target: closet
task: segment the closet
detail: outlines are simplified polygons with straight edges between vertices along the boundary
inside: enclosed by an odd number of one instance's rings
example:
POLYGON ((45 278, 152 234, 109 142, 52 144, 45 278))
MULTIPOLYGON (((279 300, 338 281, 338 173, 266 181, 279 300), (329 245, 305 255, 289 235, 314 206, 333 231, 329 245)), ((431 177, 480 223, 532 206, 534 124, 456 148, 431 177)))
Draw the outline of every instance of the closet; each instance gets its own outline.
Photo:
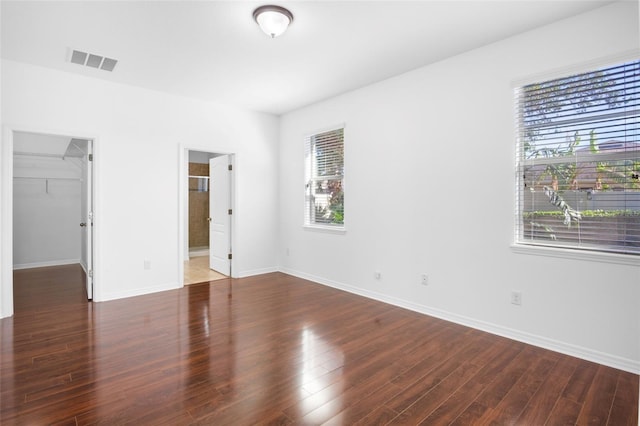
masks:
POLYGON ((81 263, 82 255, 82 216, 81 211, 82 195, 82 179, 86 156, 87 141, 68 137, 16 132, 14 136, 13 181, 13 269, 19 269, 77 263, 81 263))

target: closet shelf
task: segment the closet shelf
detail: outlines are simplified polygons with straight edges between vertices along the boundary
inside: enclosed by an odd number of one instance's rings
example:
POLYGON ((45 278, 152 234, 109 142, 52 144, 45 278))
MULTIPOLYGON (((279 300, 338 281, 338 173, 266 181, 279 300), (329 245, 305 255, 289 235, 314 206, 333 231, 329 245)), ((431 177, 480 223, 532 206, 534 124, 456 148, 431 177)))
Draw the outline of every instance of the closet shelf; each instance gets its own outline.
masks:
POLYGON ((59 159, 64 160, 68 158, 82 158, 84 154, 83 155, 71 154, 56 154, 44 153, 32 152, 14 151, 13 155, 16 156, 40 157, 45 158, 55 158, 59 159))

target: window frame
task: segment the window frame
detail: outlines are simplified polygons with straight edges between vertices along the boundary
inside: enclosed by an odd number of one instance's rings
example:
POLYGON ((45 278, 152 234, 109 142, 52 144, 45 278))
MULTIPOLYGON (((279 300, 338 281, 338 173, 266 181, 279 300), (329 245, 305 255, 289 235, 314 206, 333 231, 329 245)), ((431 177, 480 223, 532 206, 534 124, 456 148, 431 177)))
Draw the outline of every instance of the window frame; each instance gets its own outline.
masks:
MULTIPOLYGON (((636 266, 640 265, 640 252, 624 252, 608 251, 602 248, 594 247, 582 247, 575 245, 552 244, 534 240, 526 240, 524 236, 524 220, 522 215, 526 212, 523 205, 523 194, 522 190, 524 182, 522 174, 522 167, 531 161, 524 157, 523 142, 524 144, 522 114, 519 91, 532 84, 543 84, 558 79, 568 79, 580 74, 594 72, 611 67, 620 66, 626 63, 640 61, 636 51, 626 54, 602 60, 588 62, 575 66, 527 77, 527 78, 512 82, 512 88, 514 96, 515 151, 514 156, 515 160, 514 215, 514 238, 510 248, 513 253, 520 254, 545 256, 559 258, 600 262, 636 266)), ((608 154, 612 160, 619 160, 620 154, 608 154)), ((557 159, 553 159, 549 162, 560 161, 557 159)))
MULTIPOLYGON (((307 230, 324 232, 338 234, 342 234, 346 233, 346 221, 343 216, 343 222, 337 224, 312 222, 311 217, 309 188, 312 180, 319 180, 320 176, 313 176, 311 170, 313 167, 313 161, 311 141, 316 136, 340 130, 342 131, 342 153, 343 157, 342 164, 341 187, 343 194, 343 198, 346 191, 345 178, 345 140, 346 126, 343 122, 332 126, 325 127, 315 131, 308 133, 304 136, 304 157, 303 162, 304 166, 303 171, 304 175, 303 216, 303 228, 307 230)), ((335 179, 341 175, 332 175, 330 176, 323 176, 328 180, 335 179)), ((344 216, 345 204, 343 199, 343 214, 344 216)))

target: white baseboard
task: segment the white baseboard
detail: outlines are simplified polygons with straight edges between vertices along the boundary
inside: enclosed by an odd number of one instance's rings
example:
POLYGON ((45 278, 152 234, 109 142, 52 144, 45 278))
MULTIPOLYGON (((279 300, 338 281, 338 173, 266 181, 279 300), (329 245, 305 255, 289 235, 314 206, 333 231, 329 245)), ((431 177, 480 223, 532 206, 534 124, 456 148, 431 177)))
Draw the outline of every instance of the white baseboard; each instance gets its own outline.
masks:
POLYGON ((277 272, 281 271, 277 268, 273 267, 256 269, 252 270, 242 271, 237 275, 237 278, 243 278, 258 275, 276 272, 277 272))
POLYGON ((20 264, 16 264, 12 266, 14 270, 26 269, 43 267, 54 266, 60 266, 74 264, 80 264, 80 259, 64 259, 62 260, 58 260, 43 262, 39 262, 20 264))
MULTIPOLYGON (((94 302, 102 302, 112 300, 149 294, 169 290, 177 289, 181 288, 177 282, 168 282, 160 285, 136 289, 128 291, 103 294, 99 294, 94 293, 94 302)), ((238 278, 242 278, 280 271, 274 267, 272 268, 267 268, 243 271, 239 274, 238 278)))
POLYGON ((640 361, 624 358, 556 340, 491 323, 482 321, 397 298, 371 291, 366 290, 301 272, 281 267, 281 272, 351 293, 431 316, 448 321, 539 347, 622 370, 636 374, 640 374, 640 361))
POLYGON ((143 295, 150 294, 163 291, 172 290, 182 288, 177 282, 170 282, 159 285, 148 287, 142 288, 138 288, 131 290, 119 292, 103 294, 99 294, 99 300, 96 296, 95 292, 93 302, 102 302, 119 299, 138 296, 143 295))

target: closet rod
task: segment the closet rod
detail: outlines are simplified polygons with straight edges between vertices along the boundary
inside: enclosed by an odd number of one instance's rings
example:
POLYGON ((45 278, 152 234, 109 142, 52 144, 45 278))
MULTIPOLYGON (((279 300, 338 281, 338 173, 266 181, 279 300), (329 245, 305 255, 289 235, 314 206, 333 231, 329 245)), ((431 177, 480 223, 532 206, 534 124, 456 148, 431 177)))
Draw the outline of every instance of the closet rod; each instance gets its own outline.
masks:
POLYGON ((197 178, 208 179, 211 177, 207 176, 200 176, 190 175, 187 177, 192 178, 197 178))
POLYGON ((53 180, 73 180, 82 181, 82 179, 81 178, 63 177, 40 177, 20 176, 15 176, 12 178, 17 179, 32 179, 53 180))
POLYGON ((64 155, 54 154, 42 153, 38 153, 24 152, 14 151, 14 155, 23 156, 43 157, 56 158, 64 159, 64 155))

